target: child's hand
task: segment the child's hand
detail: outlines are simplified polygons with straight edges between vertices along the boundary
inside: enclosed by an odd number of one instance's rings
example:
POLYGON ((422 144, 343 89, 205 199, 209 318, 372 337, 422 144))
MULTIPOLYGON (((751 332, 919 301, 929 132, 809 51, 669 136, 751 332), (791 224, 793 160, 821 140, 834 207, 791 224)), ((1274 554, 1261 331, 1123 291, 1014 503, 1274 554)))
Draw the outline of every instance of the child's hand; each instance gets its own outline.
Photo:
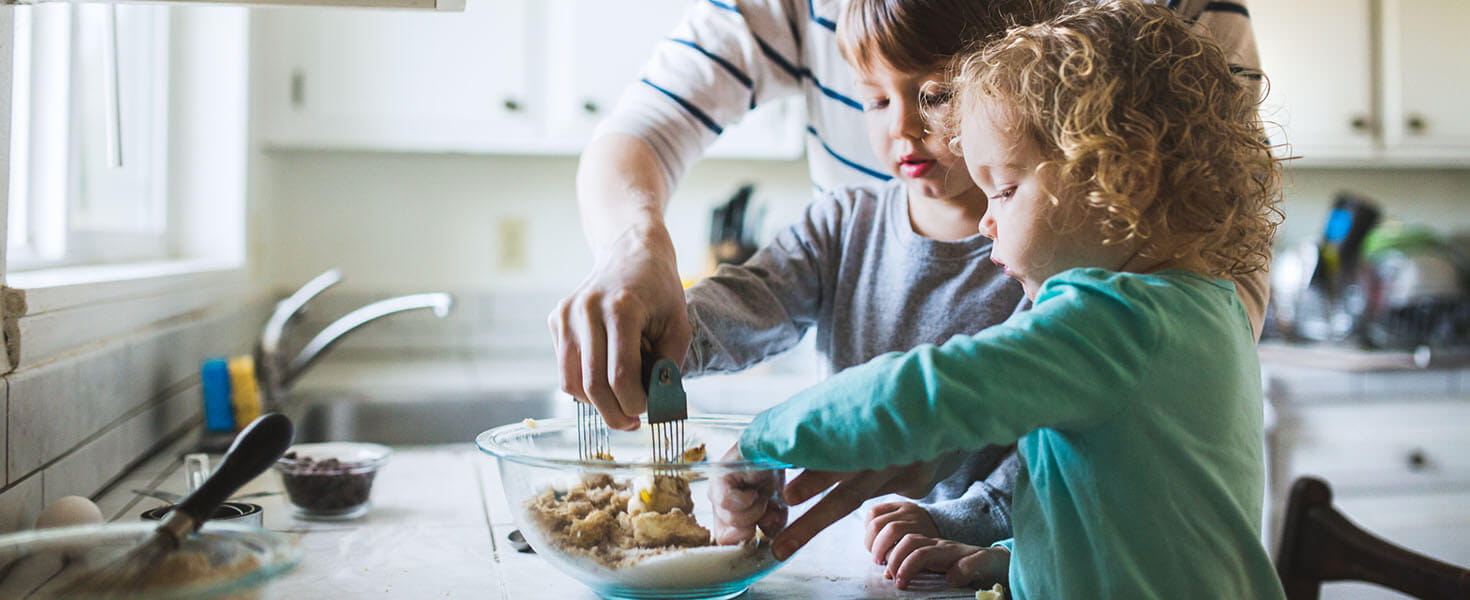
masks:
POLYGON ((939 534, 937 527, 929 513, 913 502, 900 501, 880 504, 873 507, 867 517, 865 543, 876 564, 885 564, 891 552, 901 539, 910 534, 933 538, 937 538, 939 534))
POLYGON ((940 469, 948 463, 943 459, 883 469, 852 472, 840 472, 805 470, 786 485, 781 498, 790 506, 798 505, 832 488, 780 534, 773 547, 773 552, 778 559, 785 560, 822 530, 858 509, 868 499, 894 492, 912 498, 919 498, 928 493, 939 478, 940 469))
POLYGON ((949 585, 956 587, 982 586, 997 583, 1008 584, 1009 551, 998 547, 984 548, 938 538, 914 535, 909 535, 898 543, 892 553, 884 576, 895 579, 898 589, 905 589, 913 578, 924 572, 944 572, 949 585))
MULTIPOLYGON (((744 471, 711 478, 708 493, 712 505, 715 522, 713 535, 716 543, 724 545, 735 544, 754 538, 757 526, 766 536, 773 537, 786 525, 787 507, 774 498, 783 483, 778 475, 781 471, 744 471)), ((737 446, 730 448, 721 461, 740 461, 742 457, 737 446)))

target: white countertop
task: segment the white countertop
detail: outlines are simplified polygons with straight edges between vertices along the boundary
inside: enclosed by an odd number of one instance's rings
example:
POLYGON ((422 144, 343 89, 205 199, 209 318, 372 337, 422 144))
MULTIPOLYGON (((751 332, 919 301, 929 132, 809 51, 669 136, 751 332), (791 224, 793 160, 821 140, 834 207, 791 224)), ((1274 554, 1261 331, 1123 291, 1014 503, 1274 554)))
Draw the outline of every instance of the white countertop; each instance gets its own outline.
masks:
MULTIPOLYGON (((515 525, 501 489, 496 462, 467 445, 399 447, 378 476, 372 492, 373 509, 361 519, 337 523, 296 520, 283 494, 249 500, 263 506, 266 529, 297 534, 306 556, 300 565, 267 588, 266 598, 499 598, 507 600, 533 598, 596 600, 596 595, 534 554, 519 554, 503 542, 515 525)), ((940 575, 928 576, 906 591, 896 590, 862 547, 862 519, 854 513, 826 531, 779 569, 753 585, 741 599, 974 598, 974 591, 947 587, 940 575)), ((132 487, 150 487, 178 493, 185 490, 178 448, 188 447, 183 441, 124 480, 100 500, 104 510, 126 521, 163 502, 147 498, 133 503, 132 487)), ((270 471, 246 486, 240 493, 281 490, 280 476, 270 471)))

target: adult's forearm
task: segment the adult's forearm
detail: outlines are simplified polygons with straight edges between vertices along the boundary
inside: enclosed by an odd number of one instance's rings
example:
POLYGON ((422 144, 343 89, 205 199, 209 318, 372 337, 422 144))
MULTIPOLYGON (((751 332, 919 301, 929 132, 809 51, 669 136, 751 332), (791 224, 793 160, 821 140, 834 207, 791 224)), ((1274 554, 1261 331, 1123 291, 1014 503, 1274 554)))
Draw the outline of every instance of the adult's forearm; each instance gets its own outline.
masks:
POLYGON ((577 175, 577 195, 584 234, 595 255, 601 256, 619 238, 631 232, 641 238, 667 239, 663 218, 664 209, 669 193, 652 150, 639 138, 623 133, 608 133, 595 138, 582 153, 577 175))

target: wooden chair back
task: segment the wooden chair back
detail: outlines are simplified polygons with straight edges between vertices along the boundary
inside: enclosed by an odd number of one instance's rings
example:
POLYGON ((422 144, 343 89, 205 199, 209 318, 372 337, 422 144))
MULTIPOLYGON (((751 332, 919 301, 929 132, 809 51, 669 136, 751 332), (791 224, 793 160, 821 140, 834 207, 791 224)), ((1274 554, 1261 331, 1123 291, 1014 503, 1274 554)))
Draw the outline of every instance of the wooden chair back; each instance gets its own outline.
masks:
POLYGON ((1302 477, 1292 484, 1276 566, 1288 600, 1318 600, 1321 583, 1332 581, 1361 581, 1380 585, 1423 600, 1470 600, 1470 570, 1445 563, 1405 549, 1365 531, 1354 524, 1332 506, 1332 493, 1326 482, 1312 477, 1302 477))

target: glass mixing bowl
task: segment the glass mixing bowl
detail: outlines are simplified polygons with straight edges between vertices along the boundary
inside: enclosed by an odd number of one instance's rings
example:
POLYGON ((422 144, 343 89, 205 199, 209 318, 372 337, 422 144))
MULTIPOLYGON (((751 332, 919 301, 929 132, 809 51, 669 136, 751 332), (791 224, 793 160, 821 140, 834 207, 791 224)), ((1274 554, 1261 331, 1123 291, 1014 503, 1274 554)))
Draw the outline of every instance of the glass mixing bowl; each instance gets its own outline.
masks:
POLYGON ((143 598, 150 600, 193 600, 216 599, 243 600, 259 598, 266 583, 290 570, 301 560, 302 552, 293 536, 238 524, 206 523, 201 532, 190 536, 178 551, 151 567, 148 586, 135 594, 114 594, 105 590, 95 593, 62 595, 53 591, 75 574, 109 564, 154 534, 158 522, 132 522, 77 526, 19 532, 0 536, 0 598, 26 598, 64 600, 143 598))
MULTIPOLYGON (((501 482, 517 526, 538 555, 605 598, 637 600, 711 598, 733 598, 778 566, 765 537, 740 545, 628 550, 606 544, 579 549, 568 533, 591 522, 591 518, 563 522, 547 518, 547 505, 561 507, 581 497, 575 490, 585 482, 610 477, 615 488, 645 481, 656 473, 688 480, 695 521, 707 528, 713 526, 708 480, 739 472, 768 472, 780 488, 788 465, 772 461, 721 462, 717 460, 735 445, 749 418, 705 416, 689 418, 684 424, 685 448, 704 444, 709 457, 716 460, 672 465, 652 462, 651 429, 646 423, 636 432, 609 431, 609 445, 614 461, 578 461, 578 431, 575 418, 558 418, 507 425, 481 433, 475 441, 480 450, 498 461, 501 482)), ((606 504, 616 505, 616 496, 606 504)))

